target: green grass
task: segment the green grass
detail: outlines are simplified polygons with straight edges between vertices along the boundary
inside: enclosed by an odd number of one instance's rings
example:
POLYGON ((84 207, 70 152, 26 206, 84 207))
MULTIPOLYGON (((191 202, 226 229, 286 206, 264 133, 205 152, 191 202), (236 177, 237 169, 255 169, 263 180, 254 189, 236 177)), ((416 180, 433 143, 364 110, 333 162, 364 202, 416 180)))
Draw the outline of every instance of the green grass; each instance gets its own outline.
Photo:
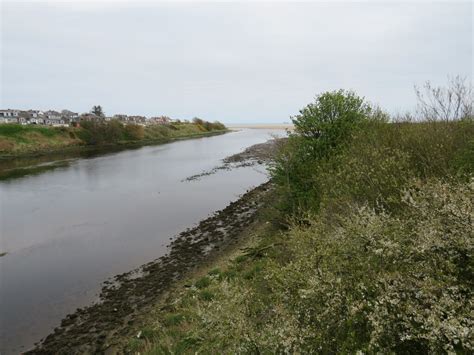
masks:
POLYGON ((62 133, 61 129, 30 125, 8 124, 2 124, 0 127, 0 136, 9 137, 18 137, 23 135, 26 133, 32 133, 30 132, 39 133, 46 137, 53 137, 57 135, 62 133))
POLYGON ((6 124, 0 124, 0 155, 11 156, 18 156, 46 152, 57 151, 73 145, 92 145, 96 146, 142 144, 153 144, 164 143, 174 139, 208 135, 226 131, 217 129, 206 130, 202 126, 192 123, 187 123, 149 126, 145 127, 134 125, 125 126, 119 122, 112 121, 107 123, 99 124, 85 122, 81 128, 63 127, 50 127, 30 125, 6 124))
POLYGON ((81 143, 76 137, 76 129, 64 127, 48 127, 32 125, 4 124, 0 124, 0 155, 18 155, 37 152, 55 150, 73 145, 77 145, 81 143))
POLYGON ((202 289, 208 287, 211 283, 211 279, 209 277, 205 276, 195 282, 195 286, 199 289, 202 289))

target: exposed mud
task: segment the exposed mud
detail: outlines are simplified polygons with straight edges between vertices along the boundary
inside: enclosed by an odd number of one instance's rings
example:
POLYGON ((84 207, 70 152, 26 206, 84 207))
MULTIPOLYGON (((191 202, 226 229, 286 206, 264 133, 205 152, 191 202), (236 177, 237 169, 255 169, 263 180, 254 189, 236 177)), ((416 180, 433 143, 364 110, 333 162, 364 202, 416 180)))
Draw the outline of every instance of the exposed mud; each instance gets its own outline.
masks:
POLYGON ((268 182, 243 195, 239 200, 231 203, 224 209, 207 219, 202 221, 194 228, 184 231, 172 241, 168 254, 133 271, 116 276, 113 280, 106 282, 101 293, 101 301, 66 317, 55 331, 47 337, 34 349, 29 351, 30 354, 60 354, 113 353, 114 344, 129 333, 135 323, 142 315, 146 314, 159 298, 176 280, 181 279, 191 271, 238 242, 241 232, 255 220, 257 210, 261 207, 264 195, 268 193, 270 186, 268 182))
POLYGON ((200 179, 201 177, 211 175, 220 170, 230 170, 235 168, 244 167, 267 164, 271 162, 274 157, 279 145, 281 145, 287 138, 273 138, 264 143, 254 145, 245 149, 244 151, 228 157, 222 160, 222 164, 210 170, 194 175, 188 177, 183 181, 191 181, 200 179))
MULTIPOLYGON (((231 203, 225 208, 199 223, 196 227, 186 230, 172 240, 168 254, 135 270, 117 276, 113 279, 105 282, 100 295, 100 301, 86 308, 77 310, 63 319, 60 326, 38 344, 28 354, 70 354, 115 353, 115 344, 128 335, 134 326, 156 303, 163 294, 176 281, 182 279, 193 270, 216 257, 239 241, 243 231, 256 220, 257 212, 263 205, 264 197, 271 188, 270 183, 266 183, 246 193, 238 200, 231 203)), ((223 165, 212 170, 224 169, 268 163, 274 155, 278 145, 283 139, 274 139, 265 143, 252 146, 240 153, 229 157, 223 160, 223 165)), ((192 180, 213 172, 207 172, 185 180, 192 180)))

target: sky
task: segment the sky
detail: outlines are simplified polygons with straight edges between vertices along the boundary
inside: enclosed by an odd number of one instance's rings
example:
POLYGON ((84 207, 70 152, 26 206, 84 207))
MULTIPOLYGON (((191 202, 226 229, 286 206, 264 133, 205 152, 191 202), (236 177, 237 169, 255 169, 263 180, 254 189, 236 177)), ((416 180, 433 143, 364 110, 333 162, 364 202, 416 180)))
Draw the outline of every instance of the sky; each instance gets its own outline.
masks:
POLYGON ((350 89, 393 114, 413 110, 416 102, 413 86, 429 80, 438 85, 446 84, 448 76, 461 75, 473 80, 473 6, 471 1, 429 2, 342 1, 324 2, 264 2, 128 1, 41 1, 1 0, 1 77, 0 108, 72 110, 76 112, 87 112, 94 105, 101 104, 108 115, 118 114, 163 115, 183 119, 198 117, 230 123, 271 123, 287 121, 321 92, 339 89, 350 89))

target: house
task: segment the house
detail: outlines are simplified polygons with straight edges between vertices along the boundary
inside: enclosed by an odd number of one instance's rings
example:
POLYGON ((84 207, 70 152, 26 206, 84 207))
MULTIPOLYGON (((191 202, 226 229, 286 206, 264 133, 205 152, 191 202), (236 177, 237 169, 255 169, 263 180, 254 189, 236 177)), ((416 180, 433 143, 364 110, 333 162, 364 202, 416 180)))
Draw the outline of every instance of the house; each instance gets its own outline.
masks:
POLYGON ((123 123, 126 124, 145 124, 147 120, 146 117, 142 116, 130 116, 123 114, 117 114, 113 116, 113 119, 118 120, 123 123))
POLYGON ((0 117, 9 118, 14 118, 18 117, 20 112, 19 110, 7 109, 5 110, 0 110, 0 117))
POLYGON ((30 115, 28 111, 20 111, 17 118, 17 123, 25 125, 30 123, 30 115))
POLYGON ((51 118, 44 118, 43 120, 43 124, 53 126, 61 126, 65 125, 65 121, 60 117, 54 116, 49 117, 51 118))
POLYGON ((75 112, 70 111, 66 109, 63 109, 61 112, 61 116, 64 121, 68 123, 75 122, 79 121, 79 114, 75 112))
POLYGON ((147 123, 146 122, 146 117, 142 116, 128 116, 128 123, 143 124, 147 123))
POLYGON ((0 110, 0 123, 18 123, 18 119, 20 111, 19 110, 7 109, 5 110, 0 110))
POLYGON ((6 110, 0 110, 0 123, 7 123, 30 124, 43 124, 43 112, 38 110, 26 110, 28 111, 20 110, 13 110, 10 109, 6 110))
POLYGON ((44 113, 43 123, 46 125, 57 126, 61 126, 65 124, 65 122, 59 112, 53 110, 49 110, 45 112, 44 113))
POLYGON ((38 110, 34 110, 30 109, 31 110, 26 111, 29 115, 29 117, 33 119, 38 119, 45 115, 44 114, 43 111, 38 110))
POLYGON ((39 110, 33 110, 31 109, 27 111, 29 117, 27 119, 29 124, 44 124, 44 112, 39 110))
POLYGON ((68 125, 73 124, 73 125, 79 122, 80 118, 79 119, 79 114, 66 109, 63 109, 60 114, 61 117, 64 122, 64 124, 68 125))
POLYGON ((148 121, 149 124, 167 124, 171 123, 172 119, 166 116, 160 116, 158 117, 151 117, 148 121))
POLYGON ((104 119, 105 118, 96 115, 92 113, 84 113, 79 116, 79 121, 103 121, 104 119))
POLYGON ((46 119, 61 119, 61 114, 58 112, 53 110, 49 110, 45 112, 44 111, 44 115, 46 119))

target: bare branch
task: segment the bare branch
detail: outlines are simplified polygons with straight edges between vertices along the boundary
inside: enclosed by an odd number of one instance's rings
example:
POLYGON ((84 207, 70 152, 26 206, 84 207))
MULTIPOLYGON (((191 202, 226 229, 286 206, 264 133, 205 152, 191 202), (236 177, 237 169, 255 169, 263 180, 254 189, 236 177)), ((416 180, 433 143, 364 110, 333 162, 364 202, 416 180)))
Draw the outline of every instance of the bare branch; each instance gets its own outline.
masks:
POLYGON ((429 81, 424 84, 421 89, 415 85, 415 91, 418 101, 418 113, 423 119, 432 120, 442 120, 447 121, 471 118, 473 117, 473 92, 472 83, 465 78, 460 76, 452 78, 448 78, 448 87, 434 87, 429 81))

